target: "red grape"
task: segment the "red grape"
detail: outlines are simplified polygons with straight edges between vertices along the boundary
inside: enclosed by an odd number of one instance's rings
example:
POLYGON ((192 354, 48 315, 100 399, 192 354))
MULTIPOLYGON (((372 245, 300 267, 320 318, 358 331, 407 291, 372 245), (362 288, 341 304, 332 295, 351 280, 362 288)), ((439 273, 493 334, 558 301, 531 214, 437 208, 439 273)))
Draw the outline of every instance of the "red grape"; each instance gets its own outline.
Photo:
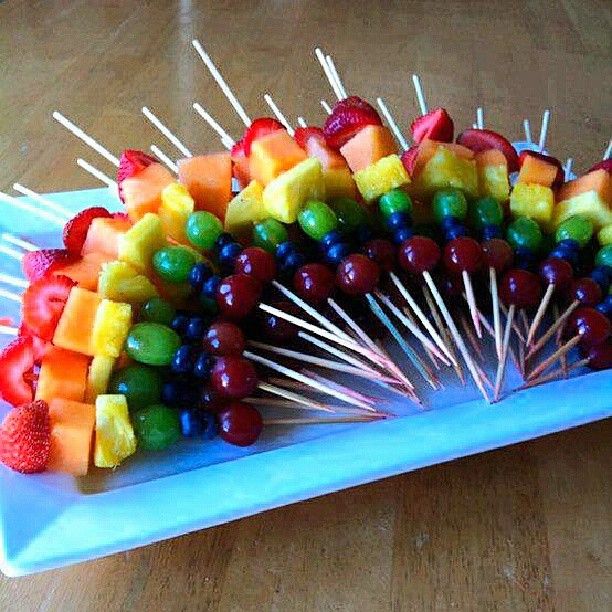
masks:
POLYGON ((542 296, 542 291, 540 279, 536 274, 520 269, 512 269, 503 276, 499 285, 499 296, 506 305, 514 304, 518 308, 528 308, 538 306, 542 296))
POLYGON ((260 247, 252 246, 244 249, 235 259, 234 270, 236 274, 243 274, 252 276, 262 283, 269 283, 276 277, 276 265, 274 256, 260 247))
POLYGON ((213 390, 217 393, 220 398, 227 399, 242 399, 248 396, 257 388, 258 378, 253 364, 247 359, 240 357, 218 357, 216 361, 211 373, 210 383, 213 390))
POLYGON ((263 428, 263 421, 261 415, 257 409, 250 405, 238 401, 234 401, 227 406, 224 410, 218 413, 217 418, 219 426, 219 434, 222 439, 227 442, 239 446, 248 446, 254 443, 258 438, 263 428))
POLYGON ((400 245, 399 250, 398 257, 401 267, 411 274, 421 274, 424 272, 431 272, 440 260, 441 254, 440 249, 436 243, 430 238, 423 236, 415 236, 406 240, 400 245))
POLYGON ((483 261, 482 253, 482 249, 479 243, 473 239, 468 237, 459 237, 447 243, 444 250, 444 264, 448 271, 454 274, 460 274, 465 270, 468 274, 472 274, 479 270, 483 261))
POLYGON ((382 239, 373 239, 366 243, 364 250, 367 257, 378 264, 383 271, 388 272, 392 271, 395 265, 395 247, 390 241, 382 239))
POLYGON ((365 294, 371 292, 376 286, 379 280, 380 270, 379 266, 364 255, 358 254, 351 254, 344 259, 338 266, 336 274, 336 282, 340 289, 346 294, 355 296, 365 294))
POLYGON ((507 241, 500 239, 493 238, 482 243, 483 263, 488 268, 492 266, 499 275, 511 266, 513 261, 513 251, 507 241))
POLYGON ((241 329, 236 325, 232 323, 224 321, 216 321, 210 326, 203 339, 203 346, 206 351, 215 356, 237 356, 241 355, 245 347, 245 339, 241 329))
POLYGON ((225 277, 222 281, 217 290, 216 299, 221 314, 231 319, 240 319, 247 315, 256 305, 260 296, 261 286, 258 280, 251 276, 244 274, 236 274, 225 277))
POLYGON ((317 304, 326 300, 332 294, 334 287, 334 277, 333 273, 328 267, 323 264, 317 263, 310 263, 299 268, 295 273, 293 280, 293 284, 295 291, 301 298, 310 303, 317 304))

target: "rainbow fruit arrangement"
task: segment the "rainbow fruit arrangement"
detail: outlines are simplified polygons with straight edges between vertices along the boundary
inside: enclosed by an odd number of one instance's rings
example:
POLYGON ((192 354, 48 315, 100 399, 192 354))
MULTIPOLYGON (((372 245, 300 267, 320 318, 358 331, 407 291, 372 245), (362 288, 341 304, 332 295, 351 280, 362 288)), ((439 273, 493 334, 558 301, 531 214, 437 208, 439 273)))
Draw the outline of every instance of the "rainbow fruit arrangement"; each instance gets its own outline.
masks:
MULTIPOLYGON (((138 150, 123 151, 117 178, 124 214, 90 207, 65 225, 62 249, 34 251, 24 256, 23 267, 30 284, 23 296, 23 319, 18 337, 1 352, 0 396, 13 406, 0 429, 0 461, 23 473, 49 470, 84 476, 92 466, 114 468, 139 449, 161 451, 184 436, 215 437, 240 446, 254 443, 263 428, 262 415, 246 400, 256 391, 261 375, 245 352, 246 336, 264 336, 284 345, 295 339, 297 328, 269 310, 263 316, 257 307, 263 298, 295 315, 295 307, 273 293, 272 280, 282 280, 305 302, 322 311, 331 295, 358 313, 369 305, 380 322, 397 338, 397 330, 372 296, 397 272, 411 288, 432 274, 459 313, 464 276, 477 277, 490 269, 499 276, 499 298, 509 308, 537 310, 545 290, 558 304, 571 304, 565 327, 594 370, 611 366, 610 318, 612 314, 612 160, 602 161, 578 179, 566 182, 558 159, 528 150, 519 156, 505 137, 488 129, 467 129, 454 140, 454 125, 446 110, 438 108, 416 119, 411 126, 414 145, 399 155, 393 136, 372 106, 356 96, 338 102, 322 127, 297 128, 293 137, 276 119, 256 118, 231 151, 181 159, 177 178, 156 159, 138 150), (232 179, 237 180, 241 190, 232 192, 232 179)), ((426 380, 433 381, 430 370, 401 337, 400 346, 426 380)), ((487 279, 477 283, 475 300, 488 305, 487 279)), ((472 308, 473 326, 480 337, 482 320, 472 308)), ((461 371, 452 350, 441 352, 461 371)))

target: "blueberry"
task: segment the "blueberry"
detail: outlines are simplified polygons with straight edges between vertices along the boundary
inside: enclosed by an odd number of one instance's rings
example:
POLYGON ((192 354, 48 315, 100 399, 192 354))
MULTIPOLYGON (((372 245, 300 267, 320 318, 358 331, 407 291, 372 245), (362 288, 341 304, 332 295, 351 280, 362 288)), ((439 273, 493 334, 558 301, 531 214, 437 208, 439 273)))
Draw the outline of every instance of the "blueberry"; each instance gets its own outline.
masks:
POLYGON ((212 275, 212 271, 210 267, 205 263, 201 262, 193 266, 189 274, 188 281, 189 283, 194 289, 199 290, 201 289, 204 282, 212 275))
POLYGON ((330 246, 325 253, 325 260, 329 263, 333 264, 337 264, 348 255, 350 254, 351 250, 350 245, 345 242, 340 242, 330 246))
POLYGON ((611 281, 611 274, 608 266, 599 265, 594 268, 591 272, 590 277, 600 286, 603 295, 607 295, 608 293, 611 281))
POLYGON ((214 364, 214 360, 208 353, 202 352, 197 358, 193 366, 193 375, 200 379, 208 379, 210 375, 212 368, 214 364))
POLYGON ((216 420, 215 415, 209 412, 203 412, 201 413, 203 430, 202 433, 203 437, 210 440, 216 437, 217 433, 217 424, 216 420))
POLYGON ((394 231, 401 228, 408 227, 412 225, 412 219, 409 213, 401 211, 392 213, 387 219, 386 224, 388 229, 393 232, 394 231))
POLYGON ((482 234, 483 241, 490 240, 496 238, 503 238, 503 232, 501 226, 494 224, 488 224, 483 227, 482 234))
POLYGON ((290 240, 288 240, 279 244, 276 248, 276 256, 279 261, 282 261, 286 259, 288 255, 297 251, 297 248, 294 242, 290 240))
POLYGON ((533 270, 537 260, 535 253, 529 248, 518 246, 515 251, 515 258, 514 263, 515 267, 520 269, 527 270, 533 270))
POLYGON ((192 347, 188 345, 183 345, 178 348, 173 357, 170 366, 172 371, 178 374, 185 374, 190 373, 193 367, 193 362, 194 360, 192 347))
POLYGON ((400 244, 414 235, 414 233, 411 227, 406 226, 399 228, 394 232, 393 236, 393 240, 396 244, 400 244))
POLYGON ((232 235, 226 232, 222 232, 218 237, 215 242, 215 250, 220 251, 224 245, 235 242, 235 241, 232 235))
POLYGON ((170 327, 180 335, 184 333, 187 326, 189 322, 189 317, 184 314, 177 314, 171 321, 170 327))
POLYGON ((199 390, 189 379, 182 377, 176 377, 164 383, 162 390, 161 398, 163 403, 169 406, 175 407, 186 406, 196 406, 199 398, 199 390))
POLYGON ((305 262, 305 258, 302 253, 295 251, 289 253, 281 264, 281 270, 284 272, 292 272, 303 265, 305 262))
POLYGON ((597 310, 608 317, 608 318, 612 319, 612 295, 607 295, 596 307, 597 310))
POLYGON ((323 249, 327 250, 333 245, 342 241, 343 237, 342 233, 337 230, 332 230, 323 236, 321 240, 321 245, 323 249))
POLYGON ((467 229, 462 223, 457 222, 445 230, 445 239, 448 241, 453 240, 459 237, 465 236, 468 234, 467 229))
POLYGON ((373 232, 371 227, 367 224, 361 224, 356 228, 355 233, 355 238, 359 244, 364 244, 370 240, 371 240, 373 236, 373 232))
POLYGON ((570 239, 566 239, 558 242, 557 246, 562 248, 562 249, 577 253, 580 251, 580 244, 578 241, 570 239))
POLYGON ((445 232, 454 227, 458 224, 460 224, 460 221, 454 217, 450 216, 446 216, 448 217, 444 217, 440 223, 440 226, 443 232, 445 232))
POLYGON ((202 287, 201 294, 202 297, 210 298, 214 299, 216 295, 217 289, 221 282, 221 278, 217 275, 213 275, 207 279, 204 283, 202 287))
POLYGON ((203 435, 205 425, 202 410, 191 408, 185 408, 179 411, 179 417, 181 432, 184 437, 195 437, 203 435))
POLYGON ((241 253, 242 249, 242 245, 236 242, 230 242, 223 245, 220 250, 218 258, 221 265, 227 267, 232 267, 234 263, 235 258, 241 253))
POLYGON ((205 330, 205 323, 203 317, 191 317, 188 323, 184 333, 185 338, 189 340, 199 340, 203 337, 205 330))

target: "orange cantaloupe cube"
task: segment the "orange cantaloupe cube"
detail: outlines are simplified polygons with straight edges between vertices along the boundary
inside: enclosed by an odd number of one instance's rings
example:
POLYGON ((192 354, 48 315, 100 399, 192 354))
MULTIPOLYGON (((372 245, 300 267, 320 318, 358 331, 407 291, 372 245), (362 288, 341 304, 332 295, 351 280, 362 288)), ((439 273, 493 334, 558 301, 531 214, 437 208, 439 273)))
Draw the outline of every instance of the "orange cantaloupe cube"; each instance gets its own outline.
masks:
POLYGON ((179 180, 188 190, 194 201, 194 209, 206 211, 216 215, 223 221, 225 216, 226 209, 231 197, 232 162, 230 152, 224 152, 182 159, 177 162, 179 170, 178 172, 179 180))
POLYGON ((164 188, 174 180, 173 175, 165 167, 158 163, 154 163, 146 167, 136 175, 132 177, 124 179, 122 183, 122 189, 125 205, 129 218, 134 222, 140 219, 148 212, 156 213, 161 203, 161 193, 164 188))
POLYGON ((285 130, 277 130, 252 142, 250 158, 250 174, 252 179, 256 180, 265 187, 269 183, 284 172, 292 168, 307 158, 306 153, 285 130))
POLYGON ((94 355, 92 339, 92 335, 96 314, 99 306, 102 301, 102 297, 91 291, 75 286, 71 291, 55 331, 53 339, 53 344, 59 347, 90 356, 94 355))
POLYGON ((49 403, 49 412, 51 425, 50 452, 47 468, 48 471, 68 473, 74 476, 83 476, 87 474, 90 462, 95 421, 95 405, 63 399, 52 399, 49 403))
POLYGON ((528 184, 533 183, 541 185, 545 187, 552 187, 557 175, 558 170, 556 166, 544 160, 532 155, 527 155, 524 159, 516 182, 528 184))
POLYGON ((362 129, 343 146, 340 148, 340 152, 347 162, 352 172, 357 172, 364 169, 382 159, 397 152, 397 147, 392 134, 389 129, 383 126, 375 125, 368 125, 362 129))
MULTIPOLYGON (((476 162, 478 168, 489 166, 507 166, 507 160, 503 153, 497 149, 489 149, 480 152, 474 155, 476 162)), ((455 147, 467 150, 471 152, 469 149, 460 145, 455 145, 455 147)))
POLYGON ((608 204, 612 208, 612 179, 609 173, 604 169, 600 169, 588 173, 574 180, 563 184, 559 189, 557 195, 557 201, 560 202, 567 200, 586 192, 591 191, 597 192, 601 199, 608 204))
POLYGON ((309 157, 317 158, 321 163, 322 171, 331 170, 335 170, 348 169, 348 164, 342 155, 322 142, 320 138, 312 137, 306 141, 306 151, 309 157))
POLYGON ((49 346, 42 360, 36 390, 35 399, 49 402, 54 399, 62 399, 82 402, 85 395, 89 359, 85 355, 55 346, 49 346))
POLYGON ((101 253, 110 255, 113 259, 117 258, 119 243, 123 235, 128 231, 132 224, 129 220, 118 218, 95 218, 92 222, 88 230, 86 239, 82 249, 82 255, 93 253, 101 253))
POLYGON ((53 273, 69 277, 81 288, 93 291, 97 290, 98 280, 103 264, 104 264, 116 258, 106 253, 93 252, 95 253, 88 253, 79 260, 73 263, 67 265, 53 273))

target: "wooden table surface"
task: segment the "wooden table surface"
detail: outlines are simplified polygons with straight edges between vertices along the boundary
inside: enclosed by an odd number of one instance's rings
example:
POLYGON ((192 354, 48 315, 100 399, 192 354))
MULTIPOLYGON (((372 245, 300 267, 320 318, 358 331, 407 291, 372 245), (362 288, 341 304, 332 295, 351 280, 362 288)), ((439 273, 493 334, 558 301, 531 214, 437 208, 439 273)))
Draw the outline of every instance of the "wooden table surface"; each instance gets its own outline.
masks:
MULTIPOLYGON (((548 143, 559 158, 573 157, 579 170, 598 160, 612 132, 610 109, 612 5, 607 1, 369 2, 312 0, 241 2, 67 0, 27 1, 9 0, 0 4, 0 189, 7 192, 15 180, 40 191, 99 186, 73 164, 79 155, 110 173, 112 168, 51 121, 51 111, 59 109, 116 152, 127 146, 143 148, 154 142, 172 150, 141 116, 140 107, 148 104, 195 152, 219 148, 214 135, 192 112, 191 103, 198 100, 236 136, 242 126, 189 45, 193 36, 201 39, 252 116, 267 113, 261 95, 269 90, 289 117, 303 116, 313 123, 323 121, 319 99, 333 99, 312 52, 317 44, 331 52, 349 90, 372 99, 382 94, 405 129, 417 110, 409 75, 420 72, 430 104, 447 106, 460 127, 473 123, 476 105, 484 105, 486 125, 520 138, 522 118, 529 117, 536 133, 544 106, 553 110, 548 143)), ((483 610, 605 610, 611 607, 610 422, 602 423, 346 491, 106 559, 23 579, 0 579, 1 610, 483 610)))

